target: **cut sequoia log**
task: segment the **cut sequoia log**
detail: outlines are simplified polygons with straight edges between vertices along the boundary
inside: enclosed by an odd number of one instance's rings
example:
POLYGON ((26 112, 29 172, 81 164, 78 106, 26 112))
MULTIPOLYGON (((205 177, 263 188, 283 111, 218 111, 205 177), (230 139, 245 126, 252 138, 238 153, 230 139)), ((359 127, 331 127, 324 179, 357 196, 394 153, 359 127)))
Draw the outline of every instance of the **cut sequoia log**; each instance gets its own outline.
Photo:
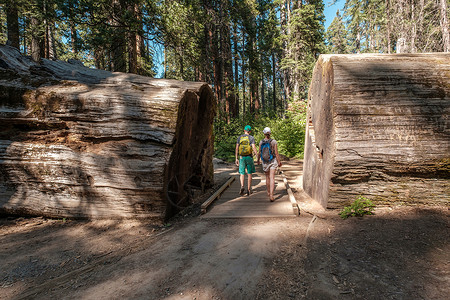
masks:
POLYGON ((22 57, 16 49, 8 46, 0 46, 0 212, 61 217, 102 218, 167 218, 191 202, 194 189, 203 190, 213 183, 213 143, 212 126, 216 105, 212 91, 206 83, 156 79, 130 74, 108 72, 84 67, 78 63, 44 60, 38 65, 29 58, 22 57))
POLYGON ((450 53, 427 54, 379 55, 375 54, 359 55, 320 55, 314 70, 308 98, 308 119, 306 131, 303 184, 304 190, 324 207, 335 208, 346 206, 361 194, 379 204, 403 203, 410 204, 422 203, 449 205, 450 192, 450 53))

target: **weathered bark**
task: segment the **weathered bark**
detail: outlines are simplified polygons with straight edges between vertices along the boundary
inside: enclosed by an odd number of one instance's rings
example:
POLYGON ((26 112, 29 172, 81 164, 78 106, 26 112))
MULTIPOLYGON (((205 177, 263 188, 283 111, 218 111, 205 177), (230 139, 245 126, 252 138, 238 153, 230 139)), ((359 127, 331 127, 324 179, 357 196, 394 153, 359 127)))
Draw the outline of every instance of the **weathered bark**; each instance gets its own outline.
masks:
POLYGON ((153 79, 132 74, 116 73, 87 68, 75 62, 68 63, 43 59, 41 66, 8 47, 0 47, 0 121, 3 125, 0 132, 0 212, 20 213, 60 217, 106 218, 129 217, 141 217, 166 218, 191 202, 192 189, 203 189, 213 182, 212 156, 213 152, 212 125, 215 110, 215 102, 211 89, 206 83, 186 82, 153 79))
POLYGON ((395 55, 321 55, 315 67, 309 94, 303 185, 306 192, 325 207, 335 208, 347 205, 359 195, 363 195, 378 203, 408 203, 449 204, 450 196, 450 131, 448 120, 450 109, 450 54, 442 53, 433 54, 395 55))

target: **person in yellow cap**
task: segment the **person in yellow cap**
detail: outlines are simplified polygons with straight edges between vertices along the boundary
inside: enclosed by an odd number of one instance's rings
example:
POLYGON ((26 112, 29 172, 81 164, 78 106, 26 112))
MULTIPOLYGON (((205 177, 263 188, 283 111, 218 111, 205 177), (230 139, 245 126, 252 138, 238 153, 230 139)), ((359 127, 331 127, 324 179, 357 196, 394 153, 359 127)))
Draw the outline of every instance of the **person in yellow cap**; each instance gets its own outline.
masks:
POLYGON ((268 195, 271 202, 275 201, 273 196, 275 184, 275 172, 277 168, 283 166, 278 152, 277 141, 271 138, 271 130, 269 127, 265 127, 263 131, 265 138, 259 142, 259 154, 257 157, 257 164, 259 165, 262 159, 262 166, 266 176, 266 186, 268 195))
POLYGON ((244 127, 244 134, 240 135, 237 140, 235 151, 235 164, 239 167, 240 181, 241 186, 240 190, 240 194, 242 197, 245 193, 244 185, 245 179, 245 172, 247 171, 248 176, 247 193, 248 197, 252 192, 251 183, 252 185, 252 174, 255 173, 255 168, 253 156, 257 154, 254 137, 250 135, 251 127, 249 124, 244 127))

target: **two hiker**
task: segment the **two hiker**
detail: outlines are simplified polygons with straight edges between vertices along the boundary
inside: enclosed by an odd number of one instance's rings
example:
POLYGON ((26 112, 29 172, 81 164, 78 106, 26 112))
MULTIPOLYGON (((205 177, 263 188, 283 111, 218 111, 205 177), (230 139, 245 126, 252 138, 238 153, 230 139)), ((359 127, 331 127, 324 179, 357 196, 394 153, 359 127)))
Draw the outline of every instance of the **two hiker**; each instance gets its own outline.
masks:
POLYGON ((281 160, 279 154, 276 140, 270 138, 271 132, 269 127, 264 128, 263 132, 265 137, 259 144, 259 154, 256 150, 254 137, 249 134, 251 130, 251 126, 247 125, 244 129, 244 134, 238 137, 235 151, 236 165, 239 166, 240 182, 241 183, 240 196, 245 194, 244 184, 245 178, 245 172, 247 169, 248 181, 247 195, 251 195, 252 191, 251 187, 252 175, 255 171, 255 168, 253 159, 253 155, 257 155, 257 164, 259 165, 262 159, 262 166, 266 176, 266 186, 268 195, 271 202, 275 201, 273 195, 275 183, 275 174, 276 168, 282 166, 281 160))

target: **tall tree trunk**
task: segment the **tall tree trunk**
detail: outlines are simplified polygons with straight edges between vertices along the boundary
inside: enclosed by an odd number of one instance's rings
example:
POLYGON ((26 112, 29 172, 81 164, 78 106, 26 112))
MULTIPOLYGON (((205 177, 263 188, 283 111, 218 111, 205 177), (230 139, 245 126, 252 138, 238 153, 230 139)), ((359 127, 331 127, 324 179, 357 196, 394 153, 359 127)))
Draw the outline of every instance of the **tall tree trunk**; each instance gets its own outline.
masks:
POLYGON ((212 51, 212 43, 213 45, 212 37, 213 37, 211 21, 213 17, 212 12, 211 4, 209 0, 203 0, 203 8, 205 12, 207 20, 206 20, 204 28, 204 49, 203 51, 204 61, 202 69, 203 75, 200 80, 210 83, 212 83, 211 73, 212 73, 211 63, 212 61, 211 55, 212 51))
POLYGON ((179 54, 180 60, 179 58, 180 66, 180 73, 182 80, 185 80, 184 75, 184 52, 182 48, 183 47, 180 47, 178 52, 179 54))
POLYGON ((417 26, 417 21, 415 17, 415 5, 413 1, 412 0, 411 7, 411 24, 412 28, 411 33, 411 39, 410 52, 412 53, 416 53, 416 44, 417 26))
POLYGON ((167 78, 167 55, 166 44, 164 44, 163 54, 164 58, 163 66, 164 70, 164 72, 163 70, 164 76, 162 77, 167 78))
POLYGON ((276 102, 276 67, 275 54, 273 51, 272 56, 272 76, 273 94, 272 100, 273 110, 275 114, 276 112, 276 107, 277 109, 276 102))
POLYGON ((265 81, 264 74, 261 74, 261 89, 260 93, 261 97, 261 106, 264 112, 265 111, 267 110, 267 108, 265 94, 265 81))
POLYGON ((18 49, 20 48, 19 29, 18 14, 18 10, 16 2, 16 0, 10 0, 6 1, 6 6, 7 28, 7 35, 8 43, 9 45, 18 49))
POLYGON ((31 55, 32 59, 36 62, 39 62, 41 57, 41 39, 38 27, 39 25, 39 21, 35 16, 31 16, 31 55))
MULTIPOLYGON (((206 62, 209 66, 210 62, 212 62, 212 68, 213 78, 208 82, 212 82, 214 86, 214 93, 218 102, 218 111, 219 117, 223 117, 223 114, 225 106, 223 99, 222 92, 222 77, 223 69, 221 68, 222 64, 220 54, 219 43, 221 43, 220 36, 220 25, 216 18, 218 18, 213 7, 212 8, 213 2, 207 0, 203 0, 203 6, 205 10, 208 19, 205 27, 206 41, 206 62)), ((209 67, 207 72, 210 73, 209 67)))
POLYGON ((358 54, 361 52, 361 32, 359 26, 358 27, 358 32, 357 32, 355 44, 356 50, 358 54))
POLYGON ((222 96, 222 71, 223 73, 221 59, 219 51, 219 35, 218 31, 217 24, 213 24, 214 27, 212 41, 213 41, 212 46, 212 51, 211 51, 213 63, 214 73, 214 87, 215 95, 218 101, 219 116, 222 117, 225 110, 225 105, 224 100, 222 96))
POLYGON ((407 32, 406 19, 407 21, 406 15, 407 7, 406 0, 398 0, 396 6, 397 4, 397 14, 396 18, 399 22, 398 26, 399 30, 397 37, 396 52, 399 53, 407 53, 409 48, 407 44, 407 32))
MULTIPOLYGON (((223 27, 223 45, 224 69, 225 91, 225 96, 227 104, 227 118, 229 122, 231 118, 237 117, 236 110, 236 101, 237 99, 235 91, 234 82, 233 70, 231 44, 231 29, 230 25, 229 16, 227 14, 223 27)), ((222 2, 225 4, 224 8, 227 13, 228 14, 229 10, 229 0, 227 0, 222 2)))
POLYGON ((234 27, 233 43, 234 43, 234 86, 236 98, 235 105, 235 116, 239 116, 239 76, 238 72, 239 66, 239 56, 238 45, 237 28, 237 24, 235 23, 233 27, 234 27))
POLYGON ((387 23, 386 28, 387 26, 386 34, 387 32, 387 53, 391 54, 391 47, 392 49, 391 42, 391 20, 390 15, 391 9, 390 0, 385 0, 386 11, 387 23))
POLYGON ((419 29, 419 33, 422 28, 423 28, 424 18, 425 0, 420 0, 419 3, 419 14, 417 18, 417 25, 416 25, 419 29))
POLYGON ((113 34, 111 49, 112 59, 112 70, 118 72, 126 72, 126 63, 125 59, 126 47, 126 43, 125 34, 122 27, 118 20, 121 19, 122 8, 121 3, 117 0, 112 0, 113 10, 110 20, 112 26, 114 31, 113 34))
POLYGON ((105 61, 104 50, 101 48, 96 48, 94 51, 94 59, 95 65, 97 69, 105 69, 105 61))
POLYGON ((440 23, 442 31, 443 40, 444 52, 450 52, 450 42, 449 23, 447 13, 448 12, 447 1, 448 0, 440 0, 440 8, 441 14, 440 23))
POLYGON ((78 42, 76 26, 73 13, 76 7, 76 5, 73 0, 69 0, 68 4, 69 6, 69 22, 70 32, 72 53, 76 56, 78 53, 78 42))
MULTIPOLYGON (((138 47, 139 49, 138 40, 138 36, 136 31, 134 30, 129 30, 127 34, 128 36, 128 60, 129 66, 128 71, 129 73, 138 74, 138 47)), ((132 12, 134 17, 133 20, 139 20, 139 17, 137 4, 133 3, 132 3, 128 5, 128 10, 132 12)), ((131 26, 131 28, 135 28, 135 26, 131 26)))
POLYGON ((48 49, 47 58, 50 59, 57 59, 56 52, 56 47, 54 37, 54 25, 53 23, 49 23, 47 26, 47 41, 48 49))
POLYGON ((250 92, 250 112, 253 113, 258 112, 260 108, 260 104, 258 94, 258 79, 256 61, 256 51, 255 47, 256 31, 252 30, 249 36, 248 46, 249 52, 249 70, 250 92))
POLYGON ((137 37, 136 33, 131 31, 132 32, 128 32, 128 58, 129 66, 128 71, 129 73, 138 74, 137 52, 137 37))
POLYGON ((141 63, 140 60, 145 57, 146 59, 150 60, 149 55, 150 51, 145 51, 144 36, 144 32, 142 18, 142 12, 141 8, 136 5, 136 11, 138 23, 137 25, 139 29, 136 33, 136 43, 137 65, 137 74, 144 75, 146 75, 141 63))
POLYGON ((246 101, 246 86, 245 69, 246 69, 244 65, 244 61, 243 60, 242 67, 242 84, 243 94, 242 101, 243 113, 245 114, 247 112, 246 101))
MULTIPOLYGON (((290 9, 287 7, 290 7, 289 1, 285 1, 281 6, 280 15, 281 31, 284 36, 289 36, 289 31, 290 9)), ((285 96, 285 98, 290 99, 291 95, 290 86, 290 72, 286 67, 283 71, 283 84, 285 96)), ((289 53, 288 44, 286 40, 284 40, 283 43, 283 57, 285 58, 289 57, 289 53)))
POLYGON ((44 53, 43 57, 47 59, 55 59, 56 57, 54 34, 53 12, 49 2, 48 1, 44 1, 43 6, 44 15, 46 16, 44 20, 45 29, 45 33, 43 41, 44 46, 43 47, 44 53))

